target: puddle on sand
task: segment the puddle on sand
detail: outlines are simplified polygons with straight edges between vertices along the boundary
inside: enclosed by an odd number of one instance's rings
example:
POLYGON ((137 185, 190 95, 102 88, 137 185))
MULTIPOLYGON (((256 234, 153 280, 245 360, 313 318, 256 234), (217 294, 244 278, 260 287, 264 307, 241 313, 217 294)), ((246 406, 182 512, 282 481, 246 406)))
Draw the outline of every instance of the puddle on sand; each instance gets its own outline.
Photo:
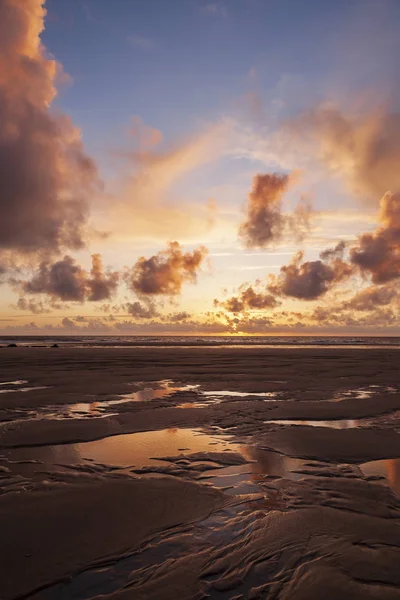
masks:
MULTIPOLYGON (((180 386, 176 385, 170 380, 161 380, 163 381, 144 383, 135 383, 134 386, 148 386, 135 391, 118 395, 118 397, 110 400, 98 400, 70 405, 58 405, 59 411, 64 414, 63 418, 73 417, 77 418, 110 416, 106 409, 119 404, 124 404, 132 402, 147 402, 172 396, 177 393, 188 391, 196 391, 199 386, 195 385, 186 385, 180 386)), ((56 407, 53 406, 53 412, 56 407)))
MULTIPOLYGON (((298 480, 305 477, 304 468, 308 470, 314 465, 320 471, 319 462, 306 459, 300 459, 288 457, 275 452, 254 446, 241 446, 240 453, 250 462, 244 465, 228 467, 214 471, 210 471, 204 474, 201 479, 208 480, 216 487, 222 488, 232 486, 231 490, 226 490, 227 495, 234 495, 254 492, 256 488, 250 489, 249 484, 271 480, 275 478, 283 478, 293 480, 298 480)), ((353 469, 359 468, 362 474, 366 477, 374 476, 383 478, 381 483, 387 485, 400 496, 400 458, 372 461, 358 465, 336 465, 339 467, 344 466, 353 469)), ((311 471, 307 476, 311 475, 311 471)))
POLYGON ((365 399, 370 398, 378 393, 393 393, 397 392, 397 388, 392 386, 370 385, 371 386, 349 389, 343 392, 337 392, 331 401, 336 402, 352 399, 365 399))
POLYGON ((85 418, 102 418, 111 416, 118 413, 114 413, 106 412, 106 407, 103 407, 101 402, 92 402, 90 403, 78 403, 71 405, 60 405, 60 406, 58 411, 54 411, 54 406, 52 414, 56 418, 78 418, 76 419, 85 418))
POLYGON ((388 485, 400 496, 400 458, 395 459, 390 459, 367 462, 367 463, 360 464, 360 468, 365 477, 374 476, 384 477, 388 485))
MULTIPOLYGON (((153 400, 172 398, 176 394, 184 392, 196 393, 199 402, 184 402, 175 405, 179 408, 205 408, 213 404, 223 403, 224 398, 235 397, 244 398, 253 396, 262 399, 272 399, 276 396, 275 392, 258 393, 227 391, 204 391, 200 389, 200 385, 194 385, 188 384, 180 385, 168 379, 154 382, 137 382, 130 384, 136 387, 135 391, 121 394, 111 399, 101 400, 92 395, 93 401, 70 404, 60 404, 48 405, 32 410, 20 409, 15 412, 15 418, 10 411, 9 420, 18 421, 26 419, 40 419, 58 420, 100 418, 113 416, 118 413, 108 411, 117 405, 135 402, 149 402, 153 400)), ((49 386, 19 387, 29 382, 24 380, 13 381, 0 383, 0 394, 16 392, 27 392, 33 390, 45 389, 49 386)))
POLYGON ((188 402, 182 403, 176 406, 176 408, 184 409, 199 408, 206 408, 214 404, 218 404, 221 402, 219 401, 211 400, 213 401, 203 402, 188 402))
MULTIPOLYGON (((151 467, 180 466, 179 463, 166 461, 164 457, 184 458, 188 455, 198 453, 239 453, 248 463, 224 466, 199 473, 200 479, 218 488, 228 488, 225 493, 233 495, 260 493, 259 483, 277 477, 297 479, 303 476, 295 471, 303 466, 305 461, 289 457, 257 447, 235 443, 219 435, 214 436, 195 429, 166 429, 115 436, 92 442, 33 448, 26 449, 22 448, 7 451, 3 460, 7 462, 13 461, 12 469, 24 475, 31 475, 36 472, 50 471, 60 466, 74 466, 107 465, 121 469, 151 467), (30 460, 30 463, 20 462, 30 460)), ((207 459, 203 458, 190 463, 194 466, 198 463, 204 463, 207 459)), ((215 464, 214 457, 210 457, 210 466, 215 464)))
POLYGON ((97 408, 94 403, 87 404, 85 403, 79 403, 72 405, 49 405, 44 407, 40 407, 36 410, 23 408, 7 409, 7 416, 4 420, 15 423, 26 421, 39 420, 59 420, 78 419, 101 418, 109 417, 118 415, 118 413, 105 412, 105 409, 97 408))
POLYGON ((228 488, 224 491, 229 495, 233 495, 254 493, 261 491, 257 484, 273 479, 282 478, 297 480, 304 476, 297 472, 307 461, 286 456, 254 446, 246 445, 242 445, 239 450, 243 457, 250 462, 245 464, 236 466, 230 466, 213 471, 206 472, 200 479, 208 481, 215 487, 220 488, 228 488))
POLYGON ((196 429, 178 429, 173 428, 161 430, 119 435, 102 439, 97 441, 74 444, 63 444, 55 446, 34 447, 27 449, 21 448, 8 451, 5 456, 13 460, 26 460, 27 458, 42 461, 39 469, 36 464, 36 470, 52 469, 55 465, 72 465, 87 464, 91 462, 110 465, 124 468, 130 466, 137 468, 155 465, 166 465, 166 461, 153 459, 168 456, 185 455, 200 452, 240 452, 241 446, 230 442, 220 436, 213 436, 196 429))
MULTIPOLYGON (((163 380, 158 382, 140 383, 135 383, 134 386, 149 386, 130 393, 119 395, 117 399, 107 400, 94 400, 90 402, 83 402, 71 404, 56 404, 39 407, 35 410, 18 409, 15 414, 15 420, 10 412, 11 420, 18 421, 26 419, 47 419, 52 420, 102 418, 114 416, 118 413, 108 411, 109 408, 115 405, 131 402, 140 402, 169 397, 178 392, 197 390, 198 386, 192 385, 179 386, 173 385, 171 380, 163 380)), ((0 393, 25 392, 33 390, 45 389, 50 386, 24 387, 14 387, 16 386, 28 383, 25 379, 16 381, 0 383, 0 386, 12 386, 4 389, 0 388, 0 393)), ((97 398, 92 395, 88 397, 97 398)))
POLYGON ((314 420, 310 421, 302 420, 274 420, 264 421, 264 423, 269 424, 273 424, 295 426, 304 426, 321 427, 339 429, 346 429, 359 427, 364 426, 369 424, 366 419, 364 420, 314 420))
POLYGON ((222 391, 216 390, 218 391, 201 391, 201 395, 208 397, 237 397, 244 398, 248 397, 271 398, 275 398, 277 394, 276 392, 244 392, 234 391, 220 390, 222 391))
MULTIPOLYGON (((189 558, 211 547, 221 549, 234 541, 238 541, 258 526, 259 511, 285 510, 285 500, 278 494, 271 493, 267 495, 253 492, 262 488, 251 486, 251 481, 260 481, 259 476, 280 476, 298 480, 302 475, 294 471, 309 461, 286 457, 273 452, 250 446, 242 446, 242 455, 254 463, 217 470, 215 476, 210 476, 211 471, 203 479, 211 482, 216 487, 233 486, 225 492, 231 495, 248 494, 232 505, 214 512, 207 518, 186 527, 160 533, 138 551, 109 563, 82 571, 67 582, 59 583, 40 591, 40 600, 53 600, 57 598, 74 598, 78 600, 89 600, 90 598, 104 596, 128 587, 134 583, 149 579, 161 569, 165 570, 167 561, 173 562, 184 557, 189 558)), ((205 434, 200 434, 194 430, 180 430, 190 444, 196 437, 196 445, 202 437, 202 443, 211 437, 205 434)), ((400 460, 396 461, 376 461, 375 468, 380 467, 384 476, 388 465, 396 463, 397 480, 399 482, 400 460)), ((217 593, 218 597, 229 597, 224 593, 217 593)), ((366 469, 371 462, 360 466, 366 469)), ((131 592, 135 593, 135 586, 131 592)), ((168 452, 171 447, 168 443, 168 452)), ((144 434, 133 434, 139 436, 144 434)))
MULTIPOLYGON (((160 380, 162 381, 152 382, 142 389, 133 392, 120 395, 116 400, 105 401, 103 404, 109 406, 122 403, 131 402, 141 402, 170 397, 177 393, 186 392, 193 392, 197 394, 200 399, 204 397, 204 402, 190 402, 179 406, 187 408, 199 407, 205 407, 213 403, 220 403, 226 397, 235 397, 242 398, 251 397, 272 399, 276 397, 277 392, 260 392, 258 393, 223 390, 205 391, 201 389, 199 384, 194 385, 179 385, 170 380, 160 380)), ((135 385, 146 385, 144 383, 135 385)))
MULTIPOLYGON (((4 394, 20 392, 27 392, 35 390, 47 389, 49 387, 47 386, 32 386, 30 387, 9 387, 5 388, 5 387, 0 389, 0 394, 4 394)), ((14 386, 26 383, 28 383, 24 381, 20 381, 16 382, 12 382, 7 385, 13 385, 14 386)), ((0 384, 6 386, 7 384, 5 382, 4 384, 0 384)))
MULTIPOLYGON (((258 484, 278 477, 294 480, 304 477, 303 467, 321 464, 314 461, 294 458, 255 446, 235 443, 229 438, 205 433, 197 429, 167 429, 114 436, 91 442, 40 447, 20 448, 4 451, 0 459, 0 464, 11 466, 13 471, 29 476, 37 472, 50 471, 60 466, 105 465, 123 469, 130 467, 136 468, 164 466, 170 464, 164 457, 180 457, 184 459, 188 454, 211 452, 241 454, 248 462, 238 465, 224 466, 201 473, 199 478, 219 488, 227 488, 226 493, 233 495, 261 492, 258 484)), ((358 465, 364 476, 377 476, 385 478, 387 484, 400 495, 400 459, 394 459, 373 461, 358 465)))
MULTIPOLYGON (((178 386, 171 380, 162 380, 155 382, 149 382, 148 386, 133 392, 119 395, 119 399, 104 402, 105 405, 113 405, 128 402, 137 402, 150 401, 155 399, 159 399, 171 396, 179 392, 191 391, 195 391, 200 387, 197 385, 188 385, 178 386)), ((135 385, 146 385, 144 383, 135 385)))
POLYGON ((263 422, 266 424, 275 424, 279 425, 320 427, 336 429, 347 429, 369 427, 376 425, 383 424, 386 422, 400 417, 400 411, 395 411, 395 412, 372 417, 367 417, 359 419, 317 420, 303 420, 289 419, 267 420, 263 422))
MULTIPOLYGON (((121 394, 116 398, 104 400, 95 399, 91 402, 84 402, 68 405, 64 404, 47 406, 41 410, 27 412, 25 417, 43 419, 99 418, 111 416, 117 413, 108 412, 109 408, 121 404, 126 404, 132 402, 148 402, 155 400, 171 398, 176 394, 184 392, 195 393, 200 400, 196 402, 186 402, 175 405, 179 408, 204 408, 213 404, 222 403, 225 397, 238 397, 242 398, 251 397, 275 399, 276 392, 257 393, 228 391, 202 391, 199 385, 179 385, 170 380, 162 380, 154 382, 137 382, 131 385, 141 388, 129 393, 121 394)), ((0 393, 19 391, 28 391, 32 389, 45 389, 39 387, 35 388, 25 388, 0 390, 0 393)), ((28 382, 22 381, 10 383, 20 384, 28 382)))
MULTIPOLYGON (((199 478, 219 488, 226 488, 229 495, 260 493, 259 483, 267 478, 282 477, 298 479, 302 476, 294 471, 304 464, 302 460, 288 457, 256 447, 234 443, 229 439, 220 435, 207 434, 197 429, 165 429, 161 430, 114 436, 91 442, 42 447, 22 448, 7 451, 3 459, 9 466, 11 462, 13 470, 27 476, 39 472, 54 470, 57 466, 106 465, 123 469, 130 467, 137 469, 145 467, 165 467, 174 463, 163 460, 167 457, 180 457, 184 459, 188 454, 203 453, 239 453, 249 462, 244 464, 221 467, 206 471, 199 478)), ((202 463, 207 459, 196 460, 193 466, 198 462, 202 463)), ((216 462, 210 458, 210 466, 216 462)))
POLYGON ((180 429, 172 428, 162 430, 137 433, 116 436, 97 441, 74 445, 75 450, 82 459, 86 459, 101 463, 116 465, 124 467, 132 465, 139 467, 160 464, 166 465, 165 461, 153 460, 158 457, 185 455, 200 452, 210 452, 237 451, 241 447, 237 444, 232 444, 228 440, 203 433, 196 429, 180 429))

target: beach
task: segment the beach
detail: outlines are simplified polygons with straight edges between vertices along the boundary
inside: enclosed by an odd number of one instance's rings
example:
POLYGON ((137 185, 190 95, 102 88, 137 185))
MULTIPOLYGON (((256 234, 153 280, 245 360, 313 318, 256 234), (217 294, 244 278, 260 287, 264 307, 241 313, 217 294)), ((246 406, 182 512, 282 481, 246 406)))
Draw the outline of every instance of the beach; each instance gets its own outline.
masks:
POLYGON ((2 533, 0 599, 86 599, 98 597, 118 599, 269 599, 368 598, 388 600, 400 597, 400 349, 396 347, 240 347, 198 346, 56 347, 6 347, 0 348, 0 529, 2 533))

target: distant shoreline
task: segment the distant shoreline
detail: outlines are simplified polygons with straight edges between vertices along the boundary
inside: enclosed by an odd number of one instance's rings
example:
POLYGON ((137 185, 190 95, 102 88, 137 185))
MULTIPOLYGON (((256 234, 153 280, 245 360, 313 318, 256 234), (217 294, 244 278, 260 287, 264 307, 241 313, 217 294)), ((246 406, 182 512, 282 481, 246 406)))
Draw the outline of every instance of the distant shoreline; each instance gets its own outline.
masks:
POLYGON ((133 347, 137 348, 144 347, 182 347, 258 348, 378 348, 395 349, 400 348, 400 336, 394 336, 128 336, 124 335, 118 336, 88 336, 84 335, 70 336, 50 335, 48 336, 0 336, 0 348, 5 348, 10 346, 47 348, 53 346, 102 348, 103 347, 133 347))

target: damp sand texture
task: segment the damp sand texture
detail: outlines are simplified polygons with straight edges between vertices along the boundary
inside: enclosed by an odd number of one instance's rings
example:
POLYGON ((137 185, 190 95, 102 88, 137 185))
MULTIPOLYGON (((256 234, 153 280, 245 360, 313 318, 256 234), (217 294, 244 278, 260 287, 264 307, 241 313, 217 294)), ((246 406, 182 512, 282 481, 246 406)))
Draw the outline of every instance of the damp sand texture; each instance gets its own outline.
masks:
POLYGON ((283 599, 351 598, 400 599, 400 350, 379 348, 66 348, 23 348, 0 348, 0 565, 0 599, 24 598, 42 600, 106 598, 119 599, 283 599))

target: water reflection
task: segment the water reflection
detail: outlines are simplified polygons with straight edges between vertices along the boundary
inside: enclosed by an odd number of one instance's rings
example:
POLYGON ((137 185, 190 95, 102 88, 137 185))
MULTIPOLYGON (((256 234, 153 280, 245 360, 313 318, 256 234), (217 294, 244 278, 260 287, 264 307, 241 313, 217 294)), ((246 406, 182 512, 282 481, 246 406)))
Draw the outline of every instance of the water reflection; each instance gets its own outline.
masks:
POLYGON ((217 390, 215 391, 203 391, 200 393, 204 396, 219 397, 236 397, 247 398, 245 397, 275 398, 278 394, 275 392, 245 392, 222 390, 217 390))
POLYGON ((152 431, 121 435, 105 438, 97 441, 74 444, 63 444, 38 448, 16 449, 8 452, 8 457, 17 460, 40 460, 42 465, 39 469, 43 470, 43 464, 49 469, 61 464, 68 465, 86 464, 91 462, 121 467, 133 466, 137 468, 160 464, 166 465, 164 461, 154 459, 172 456, 185 455, 200 452, 219 452, 230 451, 239 452, 240 446, 223 438, 206 434, 196 429, 185 429, 171 428, 157 431, 152 431))
POLYGON ((394 412, 371 417, 365 417, 357 419, 348 419, 312 420, 286 419, 267 420, 263 423, 270 424, 301 426, 322 427, 326 428, 339 429, 341 430, 346 429, 369 427, 376 425, 381 425, 393 420, 395 421, 400 418, 400 411, 394 411, 394 412))
POLYGON ((346 429, 359 427, 364 426, 369 424, 366 419, 362 420, 353 419, 341 420, 313 420, 309 421, 305 420, 282 420, 271 420, 265 421, 266 424, 291 425, 305 426, 320 427, 324 427, 336 429, 346 429))
POLYGON ((365 476, 380 476, 385 478, 395 492, 400 495, 400 458, 395 459, 388 459, 368 462, 360 465, 360 468, 365 476))
POLYGON ((302 476, 295 471, 304 466, 305 461, 302 459, 293 458, 274 452, 270 451, 254 446, 243 446, 241 450, 244 457, 250 461, 255 461, 251 463, 252 479, 257 481, 266 477, 264 476, 277 477, 283 477, 289 479, 298 479, 302 476))
POLYGON ((80 444, 75 444, 75 449, 82 459, 89 459, 97 462, 121 466, 128 466, 133 465, 138 468, 162 462, 153 459, 171 456, 184 455, 197 452, 224 451, 228 449, 235 451, 240 447, 235 444, 231 444, 226 440, 202 433, 196 429, 174 429, 169 429, 124 435, 107 438, 99 441, 80 444))
MULTIPOLYGON (((166 465, 166 461, 161 459, 168 457, 186 457, 191 454, 209 452, 239 452, 246 460, 246 464, 234 465, 208 471, 201 476, 216 487, 229 488, 231 494, 244 494, 257 492, 256 486, 260 482, 279 477, 295 480, 300 479, 305 466, 312 467, 312 461, 289 457, 275 452, 254 446, 235 443, 228 438, 221 435, 211 435, 197 429, 171 428, 157 431, 150 431, 109 437, 97 441, 73 444, 5 450, 1 460, 14 471, 27 476, 33 475, 37 472, 51 471, 62 466, 107 465, 120 468, 133 467, 137 469, 151 466, 166 465)), ((400 458, 368 462, 360 465, 360 469, 364 476, 379 476, 385 478, 387 483, 400 495, 400 458)))
POLYGON ((82 465, 94 463, 119 467, 131 467, 139 468, 166 464, 165 460, 157 460, 167 457, 184 457, 190 454, 204 452, 239 452, 248 462, 246 464, 230 466, 214 471, 207 472, 207 478, 217 487, 235 486, 236 493, 249 493, 255 491, 254 485, 249 487, 246 482, 256 483, 266 477, 276 476, 297 479, 301 476, 294 471, 304 464, 302 460, 288 457, 252 446, 234 443, 220 435, 213 436, 196 429, 185 429, 172 428, 168 429, 115 436, 91 442, 24 449, 20 448, 8 452, 8 458, 16 461, 37 460, 40 464, 23 465, 19 471, 51 470, 58 465, 82 465))
POLYGON ((22 387, 4 388, 0 389, 0 394, 14 393, 19 392, 29 392, 29 391, 46 389, 50 386, 33 386, 31 387, 22 387))
POLYGON ((332 400, 332 401, 338 402, 350 399, 365 399, 370 398, 378 393, 393 393, 397 392, 397 388, 392 386, 372 385, 368 385, 370 386, 350 389, 344 391, 336 392, 332 400))
MULTIPOLYGON (((228 391, 203 391, 198 384, 191 384, 179 385, 170 379, 146 383, 142 382, 131 384, 140 389, 119 395, 115 398, 104 400, 100 400, 93 396, 93 402, 83 402, 67 405, 53 405, 41 408, 35 413, 29 413, 29 418, 61 419, 76 418, 100 418, 110 416, 115 413, 108 412, 108 408, 121 404, 126 404, 132 402, 148 402, 162 399, 171 398, 176 394, 184 392, 194 392, 199 400, 176 404, 180 408, 202 408, 223 402, 225 397, 238 397, 243 398, 250 397, 267 398, 272 399, 276 397, 276 392, 265 392, 259 393, 228 391)), ((5 393, 11 391, 27 391, 31 389, 43 389, 41 388, 20 388, 18 389, 0 389, 0 393, 5 393)), ((27 382, 13 382, 17 384, 27 382)))
POLYGON ((108 401, 108 405, 118 404, 125 402, 140 402, 163 398, 170 396, 179 392, 192 391, 196 390, 200 387, 197 385, 185 385, 181 386, 174 384, 172 380, 161 380, 136 391, 120 395, 119 399, 108 401))

